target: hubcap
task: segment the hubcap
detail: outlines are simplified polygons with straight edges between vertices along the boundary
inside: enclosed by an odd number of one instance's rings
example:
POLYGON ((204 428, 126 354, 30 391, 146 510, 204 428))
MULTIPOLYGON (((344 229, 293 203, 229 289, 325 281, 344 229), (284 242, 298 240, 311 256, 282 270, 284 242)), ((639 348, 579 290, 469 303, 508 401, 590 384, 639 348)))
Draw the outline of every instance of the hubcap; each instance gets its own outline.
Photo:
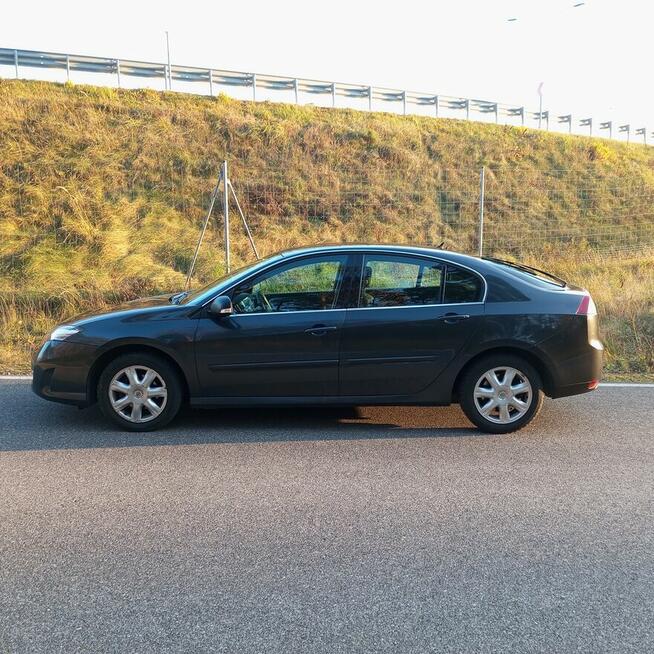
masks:
POLYGON ((480 414, 489 421, 500 424, 512 423, 520 418, 527 412, 531 405, 533 396, 532 387, 526 375, 517 369, 510 367, 496 367, 484 373, 475 384, 474 397, 475 406, 480 414))
POLYGON ((145 366, 129 366, 119 371, 113 378, 109 386, 109 399, 112 407, 122 418, 135 423, 143 423, 152 420, 161 414, 167 403, 167 389, 163 378, 154 370, 145 366))

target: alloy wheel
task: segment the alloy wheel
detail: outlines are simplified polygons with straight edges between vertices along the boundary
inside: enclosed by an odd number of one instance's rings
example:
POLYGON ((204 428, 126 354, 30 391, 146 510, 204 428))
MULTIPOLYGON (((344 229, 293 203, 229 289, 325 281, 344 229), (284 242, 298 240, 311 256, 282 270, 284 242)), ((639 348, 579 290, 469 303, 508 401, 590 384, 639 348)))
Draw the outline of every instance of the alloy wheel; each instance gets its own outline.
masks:
POLYGON ((159 373, 150 367, 134 365, 122 369, 114 375, 109 385, 108 391, 110 403, 114 411, 125 420, 135 423, 143 423, 151 421, 161 414, 167 404, 168 394, 165 382, 159 373))
POLYGON ((495 367, 482 374, 475 385, 474 392, 474 403, 477 410, 485 420, 499 424, 508 424, 519 420, 529 409, 532 403, 533 395, 531 383, 524 373, 514 367, 495 367))

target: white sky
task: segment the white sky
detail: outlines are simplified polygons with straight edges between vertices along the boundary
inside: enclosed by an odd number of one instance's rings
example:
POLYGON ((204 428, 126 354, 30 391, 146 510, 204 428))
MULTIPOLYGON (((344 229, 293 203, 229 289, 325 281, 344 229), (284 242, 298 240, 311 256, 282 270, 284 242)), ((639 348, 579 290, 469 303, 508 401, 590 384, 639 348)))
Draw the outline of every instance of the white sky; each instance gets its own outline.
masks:
POLYGON ((653 43, 654 3, 649 0, 587 0, 584 6, 573 8, 577 0, 449 0, 355 1, 233 0, 229 2, 112 0, 108 2, 59 0, 1 1, 0 6, 0 47, 42 50, 152 61, 165 61, 165 30, 170 30, 172 63, 376 85, 499 101, 538 108, 537 83, 544 81, 544 108, 581 117, 632 123, 632 129, 648 125, 648 138, 654 129, 654 47, 653 43))

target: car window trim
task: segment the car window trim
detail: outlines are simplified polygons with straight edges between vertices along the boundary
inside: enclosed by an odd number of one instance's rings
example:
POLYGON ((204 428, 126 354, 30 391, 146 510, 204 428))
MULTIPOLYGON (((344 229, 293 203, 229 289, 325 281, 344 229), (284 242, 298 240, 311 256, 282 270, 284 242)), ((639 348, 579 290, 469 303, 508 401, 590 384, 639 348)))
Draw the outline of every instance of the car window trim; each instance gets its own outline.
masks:
MULTIPOLYGON (((274 262, 270 266, 256 272, 253 276, 253 278, 264 275, 269 272, 274 272, 274 268, 281 268, 294 262, 309 259, 323 257, 327 259, 331 257, 345 257, 339 269, 335 292, 334 303, 337 303, 344 288, 347 296, 348 290, 344 285, 344 282, 347 278, 348 270, 351 269, 353 257, 351 252, 326 251, 321 253, 320 252, 308 253, 300 256, 287 258, 274 262)), ((309 309, 303 310, 239 313, 232 313, 231 317, 247 315, 280 315, 284 314, 318 312, 323 313, 329 311, 342 311, 349 307, 332 308, 326 309, 309 309)), ((224 289, 201 306, 202 309, 206 308, 217 297, 231 293, 239 284, 247 282, 251 279, 246 277, 239 280, 234 284, 224 289)))
MULTIPOLYGON (((381 248, 373 250, 363 248, 342 251, 352 260, 348 263, 353 266, 353 271, 357 269, 356 258, 360 258, 358 281, 353 280, 351 291, 359 286, 359 295, 355 298, 350 297, 350 302, 357 301, 360 296, 360 286, 362 282, 363 264, 366 254, 394 254, 411 257, 432 259, 446 266, 449 264, 469 271, 481 279, 484 286, 484 292, 481 300, 475 302, 455 303, 435 305, 406 305, 395 307, 369 307, 347 306, 338 309, 318 310, 325 311, 367 309, 381 309, 386 308, 391 309, 442 306, 454 306, 476 304, 485 304, 488 292, 488 283, 483 274, 464 264, 450 261, 428 253, 414 253, 390 248, 386 249, 381 248)), ((280 261, 271 262, 269 266, 256 272, 258 275, 292 260, 299 260, 312 257, 321 254, 320 252, 309 252, 289 257, 285 257, 280 261)), ((240 283, 247 279, 241 278, 232 285, 225 288, 218 292, 197 308, 204 309, 211 304, 216 297, 229 293, 240 283)), ((338 250, 322 251, 322 254, 340 254, 338 250)), ((232 314, 235 315, 274 315, 261 313, 257 314, 232 314)))
POLYGON ((441 306, 457 306, 464 305, 485 304, 488 290, 488 285, 484 276, 477 271, 465 265, 430 255, 426 253, 415 254, 411 252, 407 253, 395 250, 376 250, 372 251, 363 249, 359 253, 361 259, 359 269, 359 275, 358 294, 353 299, 357 306, 347 307, 351 310, 363 309, 367 310, 372 309, 389 309, 430 307, 441 306), (364 266, 366 258, 370 254, 392 255, 396 254, 403 257, 413 258, 419 261, 421 259, 429 259, 438 262, 442 267, 442 280, 440 292, 441 302, 436 304, 402 305, 386 307, 363 307, 359 306, 361 299, 364 266), (467 270, 475 275, 482 280, 484 291, 481 300, 471 302, 447 303, 442 302, 445 296, 445 291, 447 271, 448 265, 454 269, 459 268, 467 270))

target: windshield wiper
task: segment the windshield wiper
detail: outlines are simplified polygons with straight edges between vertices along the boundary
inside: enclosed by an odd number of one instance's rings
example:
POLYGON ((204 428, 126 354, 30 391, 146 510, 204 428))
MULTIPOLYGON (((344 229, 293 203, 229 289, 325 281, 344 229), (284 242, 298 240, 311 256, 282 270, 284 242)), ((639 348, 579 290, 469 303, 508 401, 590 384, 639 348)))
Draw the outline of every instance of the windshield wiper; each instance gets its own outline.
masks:
POLYGON ((183 291, 178 293, 174 294, 169 297, 169 302, 172 304, 179 304, 183 299, 189 295, 189 291, 183 291))

